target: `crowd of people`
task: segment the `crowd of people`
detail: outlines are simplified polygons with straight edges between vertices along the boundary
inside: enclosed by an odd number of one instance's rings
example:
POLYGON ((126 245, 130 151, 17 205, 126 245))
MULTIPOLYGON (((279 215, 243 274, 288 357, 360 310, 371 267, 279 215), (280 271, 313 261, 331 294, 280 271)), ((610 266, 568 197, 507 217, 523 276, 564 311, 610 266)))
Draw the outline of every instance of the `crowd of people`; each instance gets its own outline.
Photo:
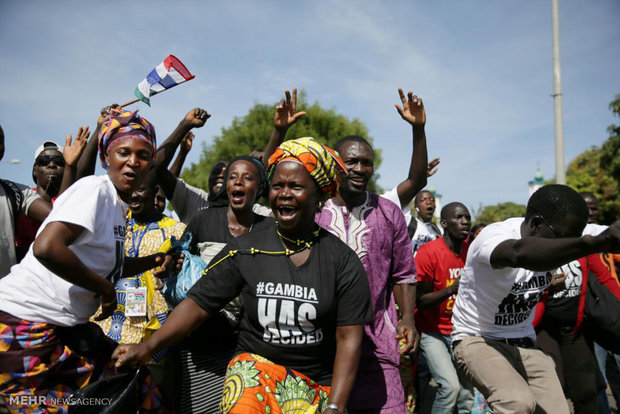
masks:
MULTIPOLYGON (((192 130, 203 127, 211 115, 200 107, 189 111, 159 147, 151 122, 114 104, 102 110, 93 133, 85 126, 63 144, 45 140, 34 152, 33 188, 2 178, 0 185, 0 412, 64 413, 85 401, 70 398, 93 385, 141 367, 133 412, 158 413, 454 413, 570 413, 608 413, 607 384, 618 399, 619 326, 589 316, 588 297, 598 287, 597 305, 619 308, 620 292, 616 268, 620 260, 620 220, 608 226, 597 224, 598 202, 593 193, 579 193, 565 185, 546 185, 529 198, 525 216, 472 226, 472 218, 465 204, 454 200, 443 207, 436 219, 434 194, 424 188, 437 169, 439 159, 428 160, 425 129, 426 113, 422 99, 399 89, 398 115, 412 128, 412 155, 405 179, 381 195, 367 191, 376 166, 373 146, 362 136, 341 136, 332 149, 312 136, 286 139, 288 129, 307 113, 298 111, 296 89, 275 106, 273 132, 262 149, 213 164, 206 190, 192 186, 178 177, 195 138, 192 130), (98 157, 107 174, 94 176, 98 157), (173 211, 166 216, 166 201, 173 211)), ((0 127, 0 160, 4 154, 5 136, 0 127)))

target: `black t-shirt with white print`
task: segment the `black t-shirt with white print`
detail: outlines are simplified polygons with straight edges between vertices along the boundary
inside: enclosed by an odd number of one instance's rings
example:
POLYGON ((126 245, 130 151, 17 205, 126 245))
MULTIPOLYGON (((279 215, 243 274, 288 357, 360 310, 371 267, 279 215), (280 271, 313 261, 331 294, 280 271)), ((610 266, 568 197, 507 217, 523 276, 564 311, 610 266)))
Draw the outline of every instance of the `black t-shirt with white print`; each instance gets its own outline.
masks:
MULTIPOLYGON (((195 249, 196 243, 211 242, 228 243, 235 238, 230 232, 228 228, 228 206, 216 207, 200 210, 192 217, 187 226, 185 232, 192 232, 192 253, 196 253, 195 249)), ((254 212, 253 223, 250 231, 256 231, 266 227, 272 226, 276 221, 272 218, 259 215, 254 212)))
POLYGON ((187 295, 209 313, 214 314, 233 298, 241 293, 244 305, 244 317, 241 323, 238 351, 255 353, 276 363, 298 371, 321 384, 328 385, 331 381, 336 348, 335 334, 337 326, 365 324, 372 322, 372 312, 367 277, 361 262, 355 253, 339 239, 322 229, 316 242, 312 245, 309 257, 305 263, 297 268, 286 255, 273 255, 258 253, 250 254, 250 248, 282 252, 284 248, 274 225, 266 229, 245 234, 230 242, 213 261, 213 264, 233 251, 238 250, 245 254, 236 254, 221 261, 199 280, 187 295))
MULTIPOLYGON (((228 316, 223 312, 214 313, 210 319, 192 333, 186 344, 193 352, 207 353, 236 348, 238 333, 239 303, 235 300, 235 304, 228 304, 227 310, 236 316, 228 316)), ((210 242, 220 248, 236 238, 230 232, 228 226, 228 206, 212 207, 198 211, 189 222, 185 231, 192 233, 192 240, 190 250, 192 254, 200 255, 198 244, 210 242)), ((258 231, 275 225, 275 219, 254 213, 254 220, 249 232, 258 231)), ((216 253, 209 253, 210 257, 216 253)))
POLYGON ((577 322, 579 309, 580 298, 583 281, 583 267, 586 261, 585 259, 578 259, 564 265, 559 270, 559 272, 565 272, 567 276, 564 283, 566 288, 554 293, 551 293, 548 297, 543 318, 543 323, 546 328, 553 329, 565 327, 573 328, 577 322))

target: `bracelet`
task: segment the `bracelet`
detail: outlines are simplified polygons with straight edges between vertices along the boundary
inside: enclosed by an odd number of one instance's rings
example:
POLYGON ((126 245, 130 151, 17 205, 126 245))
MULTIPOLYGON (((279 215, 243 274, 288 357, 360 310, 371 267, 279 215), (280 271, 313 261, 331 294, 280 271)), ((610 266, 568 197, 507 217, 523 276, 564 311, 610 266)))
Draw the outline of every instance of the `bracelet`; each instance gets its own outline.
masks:
POLYGON ((324 408, 327 409, 332 409, 338 412, 339 411, 339 407, 338 405, 334 403, 330 403, 324 408))

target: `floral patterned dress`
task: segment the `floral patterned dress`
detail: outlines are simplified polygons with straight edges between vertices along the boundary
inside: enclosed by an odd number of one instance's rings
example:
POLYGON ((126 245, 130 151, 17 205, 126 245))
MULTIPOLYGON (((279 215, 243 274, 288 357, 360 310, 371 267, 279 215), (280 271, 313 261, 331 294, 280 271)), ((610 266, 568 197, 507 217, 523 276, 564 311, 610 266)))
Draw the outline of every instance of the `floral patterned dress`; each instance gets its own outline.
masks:
MULTIPOLYGON (((170 309, 162 294, 156 287, 159 282, 150 270, 137 275, 121 278, 116 282, 117 302, 117 308, 112 316, 102 321, 97 322, 108 337, 120 344, 140 343, 146 341, 154 331, 160 328, 166 319, 170 309), (125 307, 126 303, 126 293, 128 288, 146 287, 147 299, 146 316, 127 316, 125 307)), ((173 236, 179 239, 185 229, 185 224, 176 221, 166 216, 162 216, 158 221, 152 221, 148 223, 139 223, 130 216, 128 222, 125 243, 125 253, 127 257, 144 257, 159 252, 164 242, 173 236)), ((152 358, 157 361, 163 357, 161 351, 152 358)))

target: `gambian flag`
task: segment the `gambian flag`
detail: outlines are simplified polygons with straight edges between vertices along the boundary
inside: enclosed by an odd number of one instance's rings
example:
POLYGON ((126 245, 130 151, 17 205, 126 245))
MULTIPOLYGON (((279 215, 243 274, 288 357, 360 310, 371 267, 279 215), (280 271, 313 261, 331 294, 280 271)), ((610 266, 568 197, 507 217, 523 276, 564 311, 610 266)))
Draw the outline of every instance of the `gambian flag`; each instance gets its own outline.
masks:
POLYGON ((165 60, 149 73, 145 79, 139 83, 135 90, 136 97, 150 106, 150 97, 165 90, 169 89, 177 85, 195 78, 179 59, 173 55, 169 55, 165 60))

